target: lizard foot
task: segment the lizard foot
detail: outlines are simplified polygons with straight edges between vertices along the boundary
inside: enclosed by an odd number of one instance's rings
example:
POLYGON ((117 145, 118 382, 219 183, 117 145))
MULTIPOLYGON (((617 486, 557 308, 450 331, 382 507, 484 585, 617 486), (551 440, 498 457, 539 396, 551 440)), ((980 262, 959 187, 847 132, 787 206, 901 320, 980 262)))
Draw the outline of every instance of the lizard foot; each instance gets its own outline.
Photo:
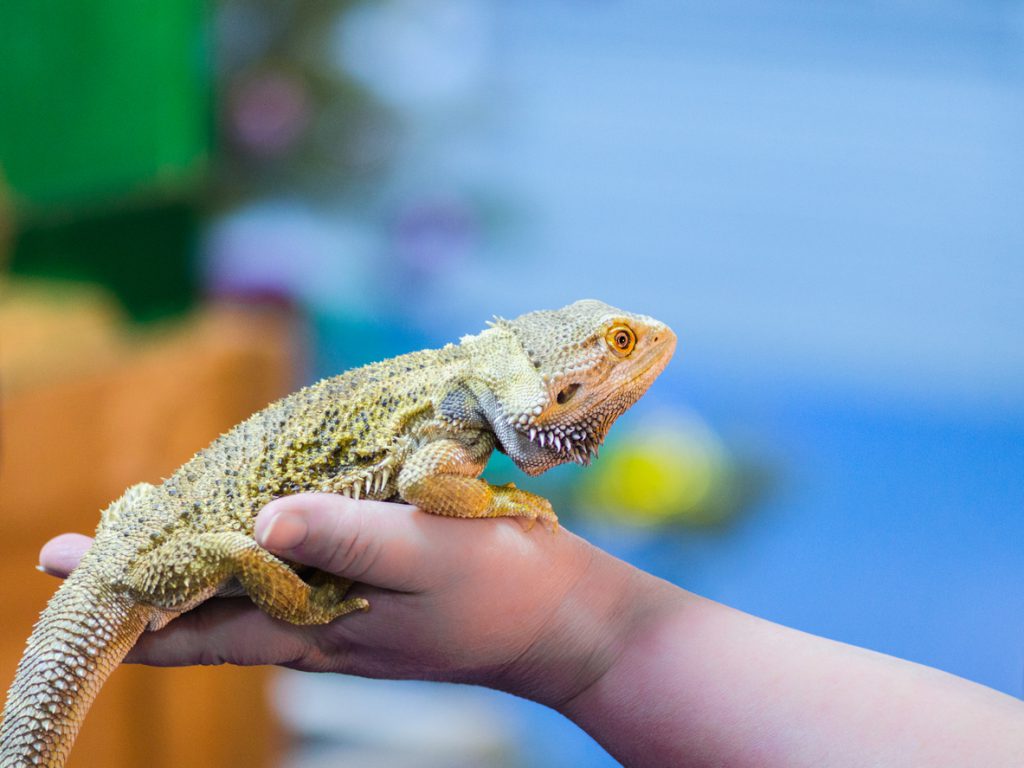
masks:
POLYGON ((508 516, 517 518, 523 521, 524 530, 530 531, 539 520, 548 532, 556 532, 558 528, 558 519, 550 502, 544 497, 521 490, 510 484, 493 489, 495 494, 492 502, 493 516, 508 516))
POLYGON ((369 608, 364 598, 345 598, 352 582, 322 571, 312 575, 308 584, 283 561, 257 545, 251 537, 237 532, 211 532, 193 536, 175 536, 136 562, 129 573, 129 585, 135 598, 154 607, 179 613, 205 599, 204 592, 235 583, 263 610, 272 616, 299 625, 325 624, 344 614, 369 608))
POLYGON ((520 526, 527 532, 531 531, 539 519, 545 530, 551 533, 556 533, 559 528, 559 523, 556 515, 552 511, 550 516, 539 514, 534 517, 525 517, 519 518, 520 526))
POLYGON ((410 483, 403 483, 402 496, 405 501, 432 513, 456 517, 477 518, 511 517, 529 521, 530 528, 538 520, 550 531, 557 531, 557 517, 549 501, 545 498, 515 487, 512 483, 499 486, 492 485, 479 478, 440 473, 426 475, 410 483))
POLYGON ((322 623, 328 623, 341 616, 356 611, 365 611, 369 609, 369 602, 363 598, 345 598, 352 585, 352 581, 323 571, 317 570, 308 580, 310 588, 309 604, 319 615, 325 619, 322 623))

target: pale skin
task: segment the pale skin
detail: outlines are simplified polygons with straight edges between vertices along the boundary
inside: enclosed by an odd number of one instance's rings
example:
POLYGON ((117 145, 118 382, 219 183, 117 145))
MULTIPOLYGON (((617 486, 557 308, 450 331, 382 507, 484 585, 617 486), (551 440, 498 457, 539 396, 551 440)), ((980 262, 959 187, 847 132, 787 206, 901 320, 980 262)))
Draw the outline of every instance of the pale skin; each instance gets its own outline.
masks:
MULTIPOLYGON (((162 666, 205 664, 274 664, 306 670, 343 672, 373 677, 430 679, 481 684, 538 701, 574 720, 626 766, 911 766, 1024 766, 1024 702, 940 671, 789 629, 698 597, 610 556, 564 529, 555 533, 509 520, 465 521, 425 514, 408 505, 353 500, 329 494, 304 494, 276 500, 261 511, 254 530, 258 542, 276 554, 359 582, 348 596, 368 598, 371 610, 347 615, 326 626, 300 627, 270 618, 245 598, 208 601, 157 632, 145 633, 126 661, 162 666)), ((40 565, 56 575, 67 575, 90 545, 89 537, 64 533, 42 547, 40 565)))

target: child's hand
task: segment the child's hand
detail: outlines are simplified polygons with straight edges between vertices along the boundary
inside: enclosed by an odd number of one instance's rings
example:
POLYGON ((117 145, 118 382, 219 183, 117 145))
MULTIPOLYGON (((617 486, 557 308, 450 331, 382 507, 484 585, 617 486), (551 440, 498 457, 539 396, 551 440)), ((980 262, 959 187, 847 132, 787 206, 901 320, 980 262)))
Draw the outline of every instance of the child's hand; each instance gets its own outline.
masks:
MULTIPOLYGON (((617 600, 616 594, 589 594, 581 584, 597 550, 566 530, 552 535, 539 526, 528 532, 516 521, 451 519, 426 514, 409 505, 353 500, 332 494, 304 494, 279 499, 262 510, 255 525, 256 540, 282 558, 342 575, 357 582, 349 596, 364 595, 371 603, 369 612, 350 614, 326 626, 300 627, 270 618, 246 599, 213 599, 170 623, 164 630, 144 634, 126 661, 166 666, 204 664, 277 664, 305 670, 342 672, 374 677, 432 679, 479 683, 555 704, 565 700, 604 671, 611 622, 605 614, 617 600)), ((88 537, 68 533, 47 543, 39 556, 45 570, 66 576, 90 544, 88 537)))
MULTIPOLYGON (((212 664, 279 664, 306 670, 337 671, 375 677, 435 679, 476 683, 506 690, 549 705, 576 721, 625 765, 644 768, 667 765, 767 767, 820 766, 1024 766, 1024 706, 1018 700, 936 670, 798 632, 697 597, 618 560, 565 531, 553 535, 537 527, 527 533, 516 521, 448 519, 425 514, 409 506, 310 494, 276 500, 260 513, 254 532, 258 541, 279 556, 356 580, 353 594, 369 598, 370 611, 346 615, 326 626, 298 627, 268 617, 245 598, 211 600, 157 632, 144 634, 128 660, 159 665, 212 664)), ((40 559, 46 570, 66 576, 90 544, 87 537, 65 534, 44 546, 40 559)))

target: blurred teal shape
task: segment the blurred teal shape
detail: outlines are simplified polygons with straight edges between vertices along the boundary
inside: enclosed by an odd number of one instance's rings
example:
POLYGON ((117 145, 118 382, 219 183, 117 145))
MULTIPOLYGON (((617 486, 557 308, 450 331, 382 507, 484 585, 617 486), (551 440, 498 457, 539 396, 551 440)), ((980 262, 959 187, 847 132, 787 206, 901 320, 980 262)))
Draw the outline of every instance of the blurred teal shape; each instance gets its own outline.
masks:
POLYGON ((210 142, 209 99, 205 4, 196 0, 157 0, 140 4, 129 0, 12 0, 3 4, 0 52, 0 168, 20 209, 34 210, 58 205, 95 206, 159 187, 186 185, 202 170, 210 142))
POLYGON ((313 362, 313 375, 315 379, 333 376, 358 367, 402 354, 433 346, 423 335, 407 327, 387 319, 381 314, 352 311, 344 306, 333 308, 314 304, 308 306, 312 330, 315 342, 315 358, 313 362))

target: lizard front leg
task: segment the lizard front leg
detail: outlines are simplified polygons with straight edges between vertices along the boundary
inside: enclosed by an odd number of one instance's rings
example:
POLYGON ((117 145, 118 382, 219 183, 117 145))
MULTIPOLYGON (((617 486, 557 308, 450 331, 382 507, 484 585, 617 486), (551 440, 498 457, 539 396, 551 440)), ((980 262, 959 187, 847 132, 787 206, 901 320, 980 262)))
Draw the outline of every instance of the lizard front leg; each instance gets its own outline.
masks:
POLYGON ((548 529, 557 529, 557 518, 549 501, 545 498, 516 488, 510 484, 505 486, 494 486, 479 478, 492 445, 466 444, 454 439, 444 439, 431 442, 419 448, 405 461, 398 478, 399 495, 406 501, 430 513, 448 516, 472 518, 516 517, 533 521, 540 520, 548 529))
POLYGON ((134 564, 129 574, 129 585, 137 600, 166 610, 178 612, 187 610, 217 593, 218 587, 235 578, 255 604, 271 616, 296 624, 306 625, 327 623, 344 614, 368 608, 367 600, 360 598, 344 599, 351 582, 326 573, 316 573, 310 585, 305 582, 281 560, 262 548, 251 538, 240 532, 209 532, 171 539, 147 554, 134 564))

